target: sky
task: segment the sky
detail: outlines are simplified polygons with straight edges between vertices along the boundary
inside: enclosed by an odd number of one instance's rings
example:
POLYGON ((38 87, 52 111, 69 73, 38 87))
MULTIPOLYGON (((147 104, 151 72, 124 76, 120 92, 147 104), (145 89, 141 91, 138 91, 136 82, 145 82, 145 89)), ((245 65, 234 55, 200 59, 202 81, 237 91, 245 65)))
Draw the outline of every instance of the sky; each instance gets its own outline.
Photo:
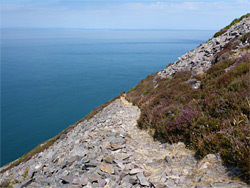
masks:
POLYGON ((232 20, 250 12, 250 0, 190 0, 186 1, 182 0, 1 0, 1 28, 72 28, 95 29, 188 29, 217 30, 229 24, 232 20))

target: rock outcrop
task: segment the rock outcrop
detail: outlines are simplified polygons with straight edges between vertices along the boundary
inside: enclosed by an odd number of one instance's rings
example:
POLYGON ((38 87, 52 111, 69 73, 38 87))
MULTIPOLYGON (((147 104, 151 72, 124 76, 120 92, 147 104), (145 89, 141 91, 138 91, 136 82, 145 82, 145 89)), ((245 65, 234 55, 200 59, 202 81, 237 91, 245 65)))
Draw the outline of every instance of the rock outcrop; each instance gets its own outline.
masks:
POLYGON ((210 154, 200 161, 197 160, 193 151, 187 149, 183 143, 171 144, 162 144, 158 141, 154 141, 152 137, 146 132, 138 129, 136 120, 140 117, 140 110, 122 97, 105 108, 91 119, 78 124, 74 129, 48 149, 34 156, 28 161, 7 171, 1 175, 0 185, 7 182, 14 187, 22 188, 26 187, 32 188, 37 187, 66 188, 82 187, 91 188, 102 187, 109 188, 154 187, 158 188, 167 187, 171 188, 184 187, 190 188, 191 187, 233 187, 237 188, 248 187, 247 185, 241 182, 231 180, 228 176, 226 168, 222 166, 220 156, 210 154))
MULTIPOLYGON (((250 32, 250 17, 248 17, 243 19, 238 23, 232 26, 223 34, 219 36, 201 44, 200 46, 178 58, 178 60, 161 71, 157 74, 162 78, 164 78, 172 76, 178 72, 183 71, 192 71, 194 75, 195 74, 199 74, 206 71, 211 67, 213 63, 214 55, 218 52, 224 49, 224 48, 231 40, 236 38, 240 39, 245 34, 250 32)), ((248 39, 244 41, 236 40, 235 39, 234 43, 237 43, 237 48, 234 50, 236 50, 243 47, 247 45, 249 45, 249 43, 248 39)))

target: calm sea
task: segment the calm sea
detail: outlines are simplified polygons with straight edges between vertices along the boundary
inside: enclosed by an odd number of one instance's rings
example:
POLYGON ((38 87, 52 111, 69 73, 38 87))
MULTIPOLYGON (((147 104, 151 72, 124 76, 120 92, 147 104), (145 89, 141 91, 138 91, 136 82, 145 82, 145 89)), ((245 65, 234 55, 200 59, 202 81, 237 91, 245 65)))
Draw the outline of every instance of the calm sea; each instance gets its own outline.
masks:
POLYGON ((211 37, 214 31, 190 31, 156 30, 89 30, 67 29, 3 29, 1 39, 1 166, 16 159, 35 147, 40 143, 54 136, 86 115, 94 108, 104 103, 122 92, 127 91, 148 75, 164 68, 169 63, 176 61, 177 57, 194 48, 211 37))

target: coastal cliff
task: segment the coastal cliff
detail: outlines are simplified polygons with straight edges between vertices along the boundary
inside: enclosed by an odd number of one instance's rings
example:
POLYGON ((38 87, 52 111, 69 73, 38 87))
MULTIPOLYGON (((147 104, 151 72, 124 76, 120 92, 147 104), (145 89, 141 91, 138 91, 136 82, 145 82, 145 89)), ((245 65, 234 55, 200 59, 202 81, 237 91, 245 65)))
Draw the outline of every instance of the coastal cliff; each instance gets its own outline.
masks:
POLYGON ((250 105, 249 100, 250 28, 250 16, 246 15, 230 26, 224 29, 213 38, 179 58, 176 62, 159 72, 151 75, 144 79, 134 88, 126 94, 121 95, 101 107, 94 110, 91 114, 57 136, 46 142, 20 159, 1 168, 0 181, 1 187, 16 187, 20 188, 29 187, 103 187, 107 188, 116 187, 128 188, 133 187, 198 187, 250 187, 239 179, 249 182, 249 109, 250 105))

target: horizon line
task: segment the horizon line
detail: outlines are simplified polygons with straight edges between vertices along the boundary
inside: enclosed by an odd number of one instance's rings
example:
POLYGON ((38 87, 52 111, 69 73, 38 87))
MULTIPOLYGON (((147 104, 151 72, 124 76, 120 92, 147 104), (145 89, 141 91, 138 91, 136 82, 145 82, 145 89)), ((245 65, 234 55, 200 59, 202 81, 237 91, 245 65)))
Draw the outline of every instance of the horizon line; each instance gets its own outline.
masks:
POLYGON ((63 27, 0 27, 1 31, 3 29, 66 29, 83 30, 165 30, 174 31, 178 30, 189 31, 216 31, 219 29, 184 29, 186 28, 180 29, 175 29, 159 28, 79 28, 63 27))

